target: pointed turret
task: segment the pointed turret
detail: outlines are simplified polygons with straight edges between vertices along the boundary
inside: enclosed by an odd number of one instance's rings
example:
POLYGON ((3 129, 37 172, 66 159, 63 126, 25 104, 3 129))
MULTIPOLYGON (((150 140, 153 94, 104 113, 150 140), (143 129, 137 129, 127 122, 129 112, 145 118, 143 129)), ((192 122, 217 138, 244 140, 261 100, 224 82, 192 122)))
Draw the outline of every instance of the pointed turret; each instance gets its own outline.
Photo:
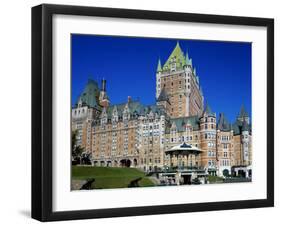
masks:
POLYGON ((249 125, 250 121, 249 115, 248 113, 245 109, 244 105, 242 103, 242 106, 241 106, 239 114, 237 118, 240 122, 243 122, 245 119, 246 121, 249 125))
POLYGON ((161 72, 162 70, 161 61, 159 57, 158 61, 157 72, 161 72))
POLYGON ((186 60, 186 64, 189 65, 189 59, 188 50, 186 50, 186 54, 185 58, 186 60))
POLYGON ((189 58, 188 50, 186 50, 186 54, 185 58, 186 62, 185 60, 186 64, 187 65, 191 67, 192 67, 192 60, 193 59, 189 58))
POLYGON ((206 106, 203 113, 204 114, 208 115, 206 116, 211 116, 215 117, 215 114, 211 109, 209 105, 210 104, 206 104, 206 106))
POLYGON ((240 109, 240 112, 238 117, 241 118, 249 117, 248 113, 247 113, 243 104, 242 105, 240 109))
POLYGON ((230 123, 228 121, 225 115, 223 114, 225 113, 220 113, 220 115, 218 123, 218 130, 223 131, 230 131, 231 129, 230 123))

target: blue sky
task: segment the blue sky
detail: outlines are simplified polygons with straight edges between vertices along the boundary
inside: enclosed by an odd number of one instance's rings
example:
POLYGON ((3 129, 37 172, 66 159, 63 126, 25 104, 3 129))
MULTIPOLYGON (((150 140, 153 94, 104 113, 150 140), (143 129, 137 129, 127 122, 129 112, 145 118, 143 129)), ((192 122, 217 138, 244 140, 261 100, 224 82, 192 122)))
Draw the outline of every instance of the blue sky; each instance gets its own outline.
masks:
POLYGON ((192 60, 194 65, 202 87, 205 99, 208 103, 213 111, 217 113, 224 112, 229 120, 233 122, 237 116, 242 103, 251 116, 251 43, 225 42, 214 41, 184 40, 149 38, 118 37, 110 36, 82 35, 72 34, 72 105, 76 102, 77 98, 81 93, 89 78, 100 81, 104 77, 107 81, 107 92, 110 98, 111 104, 121 103, 127 101, 127 96, 131 96, 134 99, 139 98, 142 103, 147 104, 151 104, 155 103, 155 75, 159 56, 163 65, 169 56, 178 41, 184 53, 188 50, 188 55, 192 60))

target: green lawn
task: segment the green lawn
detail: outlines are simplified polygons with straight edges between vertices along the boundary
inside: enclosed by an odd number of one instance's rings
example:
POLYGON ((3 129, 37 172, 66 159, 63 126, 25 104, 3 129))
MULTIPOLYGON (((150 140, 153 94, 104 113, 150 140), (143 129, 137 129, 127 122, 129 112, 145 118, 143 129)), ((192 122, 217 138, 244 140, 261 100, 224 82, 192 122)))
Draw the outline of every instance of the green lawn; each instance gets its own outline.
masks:
POLYGON ((147 177, 146 177, 144 173, 136 169, 132 168, 105 167, 82 166, 72 166, 72 179, 77 180, 88 180, 94 178, 95 182, 91 185, 93 189, 109 188, 121 188, 128 187, 132 181, 141 178, 138 183, 139 187, 154 186, 154 183, 147 177))

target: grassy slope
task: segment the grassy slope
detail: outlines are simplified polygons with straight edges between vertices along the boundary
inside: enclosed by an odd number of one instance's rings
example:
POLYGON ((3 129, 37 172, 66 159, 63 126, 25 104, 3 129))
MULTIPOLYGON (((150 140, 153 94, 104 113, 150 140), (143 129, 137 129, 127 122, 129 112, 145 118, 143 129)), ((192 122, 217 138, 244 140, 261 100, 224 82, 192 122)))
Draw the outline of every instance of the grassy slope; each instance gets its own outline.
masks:
POLYGON ((96 180, 93 184, 95 189, 104 188, 121 188, 128 187, 131 181, 141 177, 142 178, 139 182, 140 187, 147 186, 154 186, 153 182, 149 178, 145 177, 144 173, 136 169, 132 168, 127 168, 105 167, 100 167, 72 166, 72 179, 79 180, 85 180, 93 178, 96 180))

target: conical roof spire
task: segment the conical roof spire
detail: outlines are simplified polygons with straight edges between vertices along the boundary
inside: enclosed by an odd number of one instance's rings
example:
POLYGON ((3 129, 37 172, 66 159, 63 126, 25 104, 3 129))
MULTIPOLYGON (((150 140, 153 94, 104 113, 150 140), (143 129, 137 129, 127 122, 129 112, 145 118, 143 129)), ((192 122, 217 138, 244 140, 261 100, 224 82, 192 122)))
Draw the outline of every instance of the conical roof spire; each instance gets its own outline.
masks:
POLYGON ((249 117, 249 116, 245 109, 244 105, 243 103, 240 109, 239 118, 249 117))
POLYGON ((228 131, 232 128, 231 127, 227 119, 224 114, 225 113, 220 113, 220 116, 218 122, 218 129, 222 131, 228 131))
POLYGON ((163 71, 162 70, 161 61, 159 57, 158 61, 157 72, 163 71))
POLYGON ((192 68, 192 58, 190 58, 189 60, 189 64, 192 68))
POLYGON ((186 50, 186 54, 185 58, 186 62, 186 65, 188 65, 192 66, 192 59, 189 59, 189 56, 187 48, 186 50))
POLYGON ((215 116, 215 114, 211 109, 208 103, 206 103, 206 108, 205 106, 204 113, 205 113, 210 116, 215 116))
POLYGON ((189 60, 188 50, 186 48, 186 61, 188 64, 189 60))

